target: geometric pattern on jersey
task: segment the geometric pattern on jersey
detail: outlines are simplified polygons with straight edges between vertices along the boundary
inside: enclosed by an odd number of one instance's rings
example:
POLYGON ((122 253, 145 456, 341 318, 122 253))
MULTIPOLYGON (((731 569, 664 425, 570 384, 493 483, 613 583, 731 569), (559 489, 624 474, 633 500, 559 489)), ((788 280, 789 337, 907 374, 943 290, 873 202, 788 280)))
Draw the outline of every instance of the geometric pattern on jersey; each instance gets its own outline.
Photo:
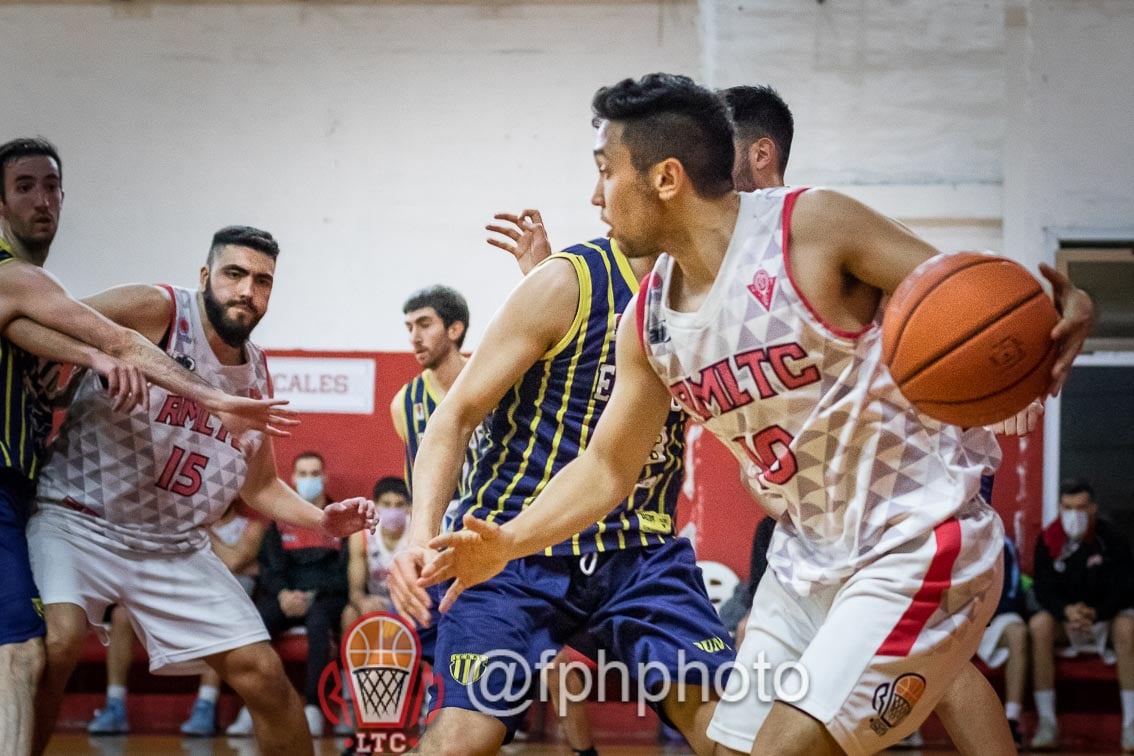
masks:
MULTIPOLYGON (((487 432, 473 470, 468 493, 462 499, 462 509, 480 518, 502 523, 512 519, 535 499, 555 473, 583 452, 609 399, 615 376, 615 341, 618 319, 639 287, 627 260, 612 240, 602 238, 574 246, 552 256, 570 262, 578 278, 580 293, 575 319, 569 332, 510 388, 486 422, 487 432)), ((675 508, 681 481, 685 442, 683 413, 672 411, 632 494, 599 522, 545 551, 546 555, 572 555, 662 543, 674 536, 675 508)))
MULTIPOLYGON (((218 520, 238 494, 247 476, 247 458, 217 419, 194 401, 153 385, 149 415, 139 407, 129 413, 115 412, 96 375, 89 371, 80 381, 53 450, 42 472, 37 496, 38 516, 48 516, 117 549, 170 553, 198 550, 209 543, 205 528, 218 520)), ((222 366, 209 345, 194 290, 164 286, 173 300, 166 352, 205 381, 230 394, 258 398, 272 393, 265 358, 260 348, 246 341, 243 365, 222 366)), ((252 455, 263 441, 262 433, 251 433, 252 455)))
MULTIPOLYGON (((0 398, 4 413, 0 425, 0 467, 16 470, 30 480, 35 480, 41 465, 45 444, 51 428, 51 410, 45 400, 45 392, 58 376, 58 365, 42 361, 4 338, 0 338, 0 398)), ((0 236, 0 267, 16 259, 6 241, 0 236)))
POLYGON ((788 265, 791 208, 802 189, 778 188, 743 194, 735 230, 714 283, 698 312, 675 312, 667 306, 675 262, 666 254, 659 258, 638 304, 641 336, 650 363, 681 405, 727 445, 739 461, 749 482, 773 508, 786 510, 774 535, 768 560, 780 579, 804 595, 811 583, 834 584, 877 556, 926 533, 979 494, 980 474, 992 472, 1000 460, 994 434, 979 428, 967 431, 924 417, 901 395, 881 358, 881 309, 873 322, 858 333, 846 333, 823 322, 795 287, 788 265))

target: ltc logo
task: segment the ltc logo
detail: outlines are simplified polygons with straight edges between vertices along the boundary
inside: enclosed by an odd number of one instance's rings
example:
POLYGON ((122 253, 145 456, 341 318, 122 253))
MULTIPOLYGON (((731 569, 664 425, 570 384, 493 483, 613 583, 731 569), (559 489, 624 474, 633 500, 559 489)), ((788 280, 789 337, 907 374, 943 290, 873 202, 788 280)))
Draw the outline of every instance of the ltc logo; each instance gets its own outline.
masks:
POLYGON ((325 716, 335 725, 345 721, 354 723, 358 731, 354 743, 355 753, 403 752, 415 746, 417 740, 405 732, 417 724, 424 690, 421 684, 421 644, 414 628, 398 615, 385 612, 375 612, 362 616, 344 633, 341 649, 342 676, 338 662, 333 662, 323 671, 320 681, 320 703, 325 716))
POLYGON ((451 654, 449 668, 450 676, 462 686, 466 686, 479 680, 485 671, 489 660, 487 656, 481 654, 467 653, 451 654))
POLYGON ((873 697, 873 707, 879 715, 870 722, 871 729, 880 736, 906 719, 914 707, 924 694, 926 683, 924 677, 911 673, 900 675, 891 683, 884 683, 876 688, 873 697))

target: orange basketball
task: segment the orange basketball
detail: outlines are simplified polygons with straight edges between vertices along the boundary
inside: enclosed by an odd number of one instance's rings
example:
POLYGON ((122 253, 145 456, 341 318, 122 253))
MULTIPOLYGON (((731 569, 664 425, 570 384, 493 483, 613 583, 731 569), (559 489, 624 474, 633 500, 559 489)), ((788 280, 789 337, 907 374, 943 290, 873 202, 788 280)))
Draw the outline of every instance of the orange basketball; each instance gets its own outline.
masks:
POLYGON ((883 325, 883 358, 903 395, 923 413, 942 422, 968 427, 992 424, 1013 416, 1047 389, 1057 350, 1049 336, 1059 316, 1037 279, 1015 261, 989 254, 967 252, 937 256, 919 266, 895 291, 885 313, 883 325))

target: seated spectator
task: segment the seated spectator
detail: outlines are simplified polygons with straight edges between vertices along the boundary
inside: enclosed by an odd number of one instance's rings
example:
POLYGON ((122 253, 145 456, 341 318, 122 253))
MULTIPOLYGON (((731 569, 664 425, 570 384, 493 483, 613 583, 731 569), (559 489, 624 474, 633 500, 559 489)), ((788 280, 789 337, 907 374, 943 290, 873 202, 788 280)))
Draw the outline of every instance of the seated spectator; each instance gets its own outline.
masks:
MULTIPOLYGON (((292 627, 305 626, 309 648, 304 692, 305 711, 311 735, 322 736, 325 721, 319 705, 318 685, 321 674, 333 658, 333 648, 339 639, 341 614, 347 602, 347 551, 342 539, 279 523, 272 523, 265 534, 259 555, 260 579, 257 591, 256 605, 270 634, 275 636, 292 627)), ((323 508, 331 501, 324 493, 324 460, 317 452, 305 452, 296 457, 293 467, 293 485, 301 497, 323 508)), ((252 735, 251 716, 243 708, 234 723, 225 732, 230 735, 252 735)))
MULTIPOLYGON (((127 678, 133 655, 134 634, 126 609, 116 605, 110 612, 110 629, 106 664, 107 672, 107 696, 105 706, 95 712, 95 716, 88 726, 88 733, 96 735, 124 734, 130 730, 126 705, 127 678)), ((264 530, 262 521, 239 514, 240 501, 233 503, 222 518, 210 528, 210 536, 214 550, 251 596, 257 570, 257 556, 264 530)), ((180 727, 183 734, 209 736, 215 734, 215 707, 219 692, 220 678, 211 669, 202 675, 197 698, 189 719, 180 727)))
POLYGON ((401 478, 390 476, 381 478, 374 486, 372 495, 379 517, 379 527, 375 533, 363 530, 354 534, 349 538, 349 563, 348 570, 349 602, 343 610, 341 623, 343 628, 348 628, 362 615, 379 611, 394 611, 387 582, 387 577, 395 555, 408 531, 407 524, 411 505, 407 487, 401 478))
POLYGON ((1046 528, 1037 541, 1034 562, 1034 592, 1040 609, 1029 621, 1033 650, 1035 703, 1039 719, 1031 744, 1033 749, 1054 748, 1058 742, 1054 684, 1054 653, 1056 643, 1069 644, 1075 649, 1090 646, 1101 649, 1108 630, 1117 660, 1123 724, 1122 747, 1125 752, 1134 751, 1134 618, 1130 576, 1133 565, 1129 544, 1116 530, 1098 517, 1092 488, 1084 479, 1064 481, 1060 489, 1059 518, 1046 528))
POLYGON ((1023 618, 1025 612, 1023 591, 1017 551, 1010 538, 1005 538, 1004 559, 1004 583, 998 607, 985 632, 978 650, 978 655, 990 669, 996 669, 1006 664, 1005 675, 1005 714, 1017 746, 1023 746, 1019 725, 1027 673, 1027 626, 1023 618))

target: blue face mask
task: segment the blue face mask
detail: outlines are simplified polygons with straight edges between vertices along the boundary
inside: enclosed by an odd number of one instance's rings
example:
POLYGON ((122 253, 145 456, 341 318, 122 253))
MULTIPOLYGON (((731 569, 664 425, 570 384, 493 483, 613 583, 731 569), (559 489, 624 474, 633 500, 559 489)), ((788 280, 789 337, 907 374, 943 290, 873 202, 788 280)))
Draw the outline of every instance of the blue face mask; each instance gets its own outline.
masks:
POLYGON ((323 494, 323 476, 314 477, 296 478, 296 489, 299 495, 309 502, 315 503, 319 497, 323 494))

